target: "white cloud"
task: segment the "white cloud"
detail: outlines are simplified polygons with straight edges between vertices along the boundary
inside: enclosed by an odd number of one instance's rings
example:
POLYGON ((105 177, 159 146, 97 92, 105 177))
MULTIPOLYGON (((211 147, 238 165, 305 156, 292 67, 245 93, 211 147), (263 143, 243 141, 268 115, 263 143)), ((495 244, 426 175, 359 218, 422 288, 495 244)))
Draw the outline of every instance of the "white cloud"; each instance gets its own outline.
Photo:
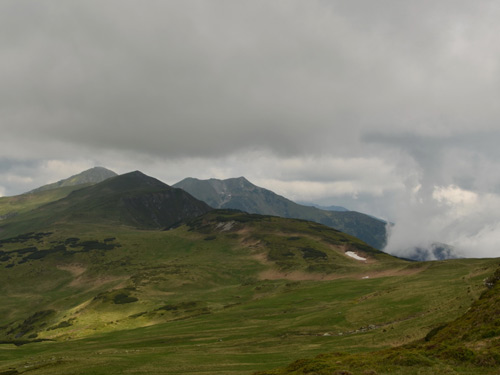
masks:
POLYGON ((408 200, 409 203, 400 209, 396 218, 396 223, 392 230, 386 250, 393 254, 405 256, 411 247, 427 247, 433 243, 440 242, 454 246, 458 254, 469 257, 496 257, 500 256, 497 240, 500 240, 500 196, 496 194, 479 194, 450 185, 443 187, 435 187, 431 196, 422 196, 417 200, 408 200))
POLYGON ((451 206, 464 206, 471 205, 476 203, 478 199, 478 194, 473 192, 462 189, 457 186, 453 185, 447 186, 435 186, 432 194, 432 198, 441 203, 451 206))

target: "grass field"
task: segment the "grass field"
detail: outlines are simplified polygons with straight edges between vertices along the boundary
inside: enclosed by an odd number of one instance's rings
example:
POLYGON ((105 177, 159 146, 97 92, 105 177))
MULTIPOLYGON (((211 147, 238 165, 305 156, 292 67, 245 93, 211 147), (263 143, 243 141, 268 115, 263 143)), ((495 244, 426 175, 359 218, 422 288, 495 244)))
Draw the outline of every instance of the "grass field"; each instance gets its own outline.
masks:
POLYGON ((246 374, 285 366, 296 360, 328 352, 364 353, 405 344, 424 337, 431 330, 462 315, 484 290, 484 279, 496 270, 498 259, 474 259, 421 263, 403 261, 374 250, 352 237, 314 223, 230 212, 215 212, 171 231, 141 231, 126 227, 58 223, 42 232, 2 239, 0 250, 0 357, 0 374, 246 374), (347 249, 367 259, 360 261, 346 255, 347 249))

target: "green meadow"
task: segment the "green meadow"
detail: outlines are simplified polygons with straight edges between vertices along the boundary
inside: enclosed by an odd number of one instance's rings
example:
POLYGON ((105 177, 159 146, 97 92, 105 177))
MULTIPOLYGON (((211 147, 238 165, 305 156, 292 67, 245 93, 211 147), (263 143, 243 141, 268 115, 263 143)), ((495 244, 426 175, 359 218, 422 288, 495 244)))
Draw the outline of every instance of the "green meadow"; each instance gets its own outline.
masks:
POLYGON ((139 230, 125 226, 71 222, 53 224, 42 232, 12 234, 15 227, 1 237, 0 282, 0 374, 248 374, 285 367, 297 360, 333 352, 348 355, 369 355, 377 351, 409 344, 424 337, 432 330, 463 315, 486 288, 484 280, 496 270, 498 259, 464 259, 421 263, 401 260, 371 248, 355 238, 316 223, 228 211, 214 211, 188 223, 167 231, 139 230), (362 262, 345 254, 349 250, 366 259, 362 262))

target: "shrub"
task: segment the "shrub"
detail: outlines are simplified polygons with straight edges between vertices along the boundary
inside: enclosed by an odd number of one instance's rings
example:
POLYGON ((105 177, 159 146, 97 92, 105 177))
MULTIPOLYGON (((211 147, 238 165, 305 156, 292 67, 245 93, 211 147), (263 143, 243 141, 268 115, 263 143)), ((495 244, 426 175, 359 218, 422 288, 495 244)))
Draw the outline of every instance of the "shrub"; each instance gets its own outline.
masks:
POLYGON ((138 298, 130 296, 124 293, 119 293, 113 298, 113 302, 116 304, 124 304, 136 302, 138 301, 138 298))

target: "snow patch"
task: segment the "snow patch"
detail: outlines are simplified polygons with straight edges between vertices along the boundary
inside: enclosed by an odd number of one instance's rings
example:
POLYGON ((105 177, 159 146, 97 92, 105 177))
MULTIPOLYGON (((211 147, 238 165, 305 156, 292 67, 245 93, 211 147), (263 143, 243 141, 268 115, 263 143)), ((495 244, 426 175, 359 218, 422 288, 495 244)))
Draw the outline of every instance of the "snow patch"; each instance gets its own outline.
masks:
POLYGON ((353 258, 357 260, 364 261, 368 260, 367 259, 360 256, 356 253, 352 251, 348 251, 344 253, 346 254, 346 255, 353 258))

